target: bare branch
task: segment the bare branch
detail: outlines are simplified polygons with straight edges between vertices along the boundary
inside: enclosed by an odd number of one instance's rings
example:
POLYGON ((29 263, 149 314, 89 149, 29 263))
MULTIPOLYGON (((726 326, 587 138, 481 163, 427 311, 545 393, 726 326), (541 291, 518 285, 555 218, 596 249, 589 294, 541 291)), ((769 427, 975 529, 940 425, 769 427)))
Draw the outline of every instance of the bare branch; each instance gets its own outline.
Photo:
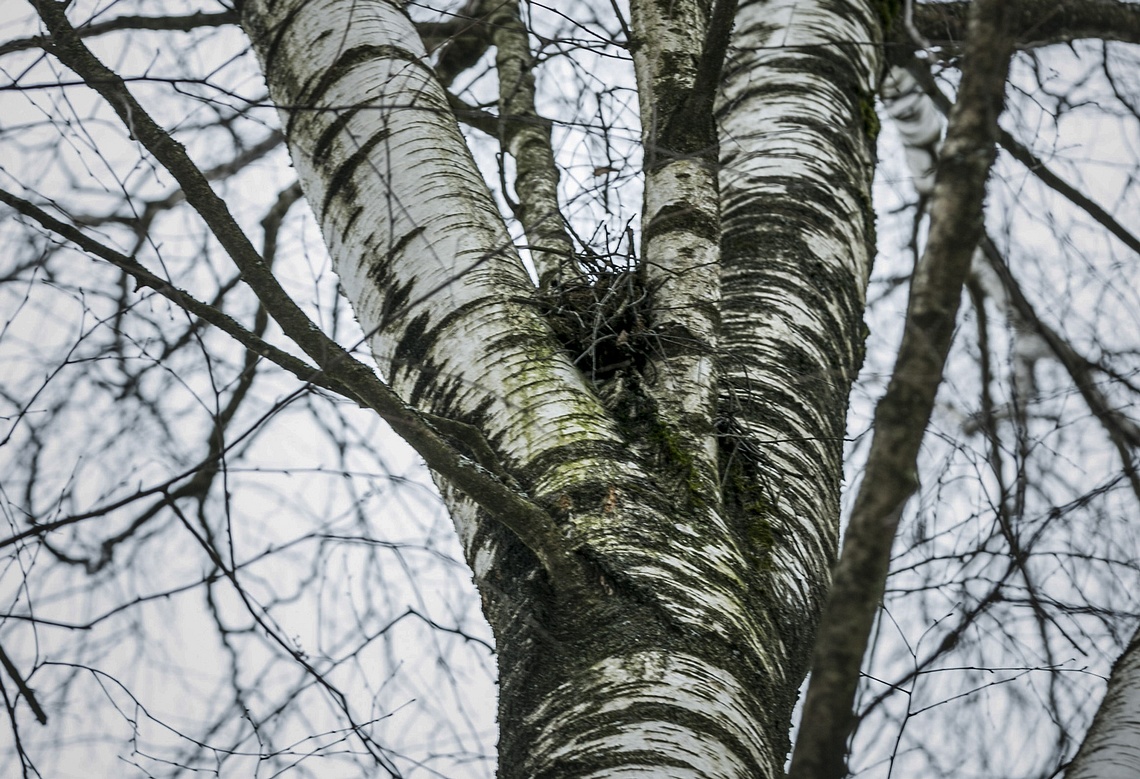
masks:
POLYGON ((42 725, 47 725, 47 716, 36 697, 4 650, 0 646, 0 663, 3 667, 31 708, 38 722, 42 725))
MULTIPOLYGON (((219 12, 198 12, 182 15, 160 16, 123 16, 77 28, 76 32, 82 38, 95 37, 112 32, 126 30, 189 31, 195 29, 224 26, 238 23, 238 13, 232 9, 219 12)), ((51 36, 35 36, 13 40, 0 44, 0 55, 37 48, 48 48, 51 44, 51 36)))
POLYGON ((417 29, 428 49, 439 50, 436 67, 437 76, 445 87, 449 85, 462 73, 476 64, 492 44, 491 31, 478 10, 484 3, 480 0, 470 1, 450 19, 443 23, 417 25, 417 29))
MULTIPOLYGON (((1140 41, 1140 5, 1110 0, 1016 0, 1008 3, 1011 33, 1015 49, 1027 49, 1090 38, 1136 43, 1140 41)), ((918 31, 935 46, 959 46, 965 36, 969 2, 942 2, 913 3, 913 22, 918 31)), ((913 48, 914 43, 902 25, 896 25, 891 32, 897 45, 913 48)))
POLYGON ((1003 129, 999 131, 998 139, 1001 147, 1016 159, 1045 184, 1087 213, 1090 217, 1140 256, 1140 238, 1126 228, 1102 207, 1089 197, 1048 168, 1046 164, 1030 150, 1003 129))
POLYGON ((710 16, 700 60, 689 98, 690 110, 699 117, 712 110, 731 38, 738 0, 716 0, 710 16))
POLYGON ((1140 429, 1110 404, 1108 400, 1098 388, 1094 377, 1095 367, 1058 333, 1042 321, 1016 281, 991 239, 984 237, 981 243, 981 248, 989 264, 995 272, 1018 315, 1040 335, 1058 361, 1063 366, 1092 413, 1098 420, 1116 449, 1135 495, 1140 501, 1140 479, 1133 452, 1140 447, 1140 429))

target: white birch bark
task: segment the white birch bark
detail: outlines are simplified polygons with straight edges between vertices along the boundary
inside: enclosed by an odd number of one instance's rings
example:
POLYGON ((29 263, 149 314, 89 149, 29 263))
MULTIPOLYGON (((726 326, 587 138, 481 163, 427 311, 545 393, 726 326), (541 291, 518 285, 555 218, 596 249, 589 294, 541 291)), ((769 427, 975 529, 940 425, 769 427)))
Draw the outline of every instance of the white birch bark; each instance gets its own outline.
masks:
POLYGON ((715 495, 717 479, 715 434, 710 422, 716 405, 715 356, 719 326, 719 215, 716 146, 711 97, 693 93, 704 88, 698 81, 709 23, 709 4, 690 0, 671 3, 636 0, 630 4, 634 39, 631 46, 637 77, 644 157, 645 197, 642 218, 642 260, 653 300, 652 323, 658 352, 648 372, 649 390, 665 419, 677 426, 679 447, 691 455, 693 477, 709 497, 715 495))
POLYGON ((780 675, 765 657, 772 640, 763 629, 769 622, 739 583, 744 562, 713 511, 676 502, 677 466, 660 462, 659 427, 646 415, 644 431, 618 436, 613 422, 557 345, 529 302, 531 289, 407 19, 394 3, 357 4, 349 0, 246 5, 243 16, 262 60, 303 186, 321 225, 341 281, 389 381, 408 401, 437 415, 470 423, 480 429, 510 475, 537 501, 549 507, 593 567, 592 589, 560 597, 515 538, 444 483, 444 495, 466 545, 500 649, 503 776, 567 775, 665 761, 694 776, 760 776, 772 774, 784 753, 749 733, 727 732, 716 712, 694 714, 689 702, 658 694, 662 677, 636 661, 648 645, 673 657, 696 657, 705 698, 749 713, 746 722, 765 722, 766 715, 756 696, 758 674, 780 675), (596 699, 574 681, 607 677, 609 668, 626 668, 618 688, 629 698, 596 699), (629 752, 628 745, 652 731, 676 744, 660 756, 629 752), (648 697, 662 698, 651 708, 638 703, 648 697), (560 745, 532 752, 533 744, 560 745))
POLYGON ((1133 779, 1140 775, 1140 628, 1138 628, 1124 652, 1114 666, 1105 696, 1077 755, 1065 773, 1065 779, 1133 779))
POLYGON ((941 139, 943 127, 942 115, 932 100, 926 94, 910 72, 902 67, 892 66, 884 77, 880 92, 887 113, 894 122, 903 142, 905 159, 913 175, 913 184, 917 193, 924 198, 929 196, 933 190, 939 143, 941 139))
POLYGON ((319 0, 315 2, 248 3, 244 10, 245 24, 257 46, 307 198, 320 223, 338 275, 387 381, 409 402, 436 415, 475 424, 507 464, 530 463, 545 456, 551 467, 526 486, 540 495, 555 491, 574 478, 550 452, 566 445, 611 446, 618 441, 603 412, 529 303, 533 289, 465 144, 413 26, 398 3, 386 2, 360 4, 346 0, 319 0))
POLYGON ((808 653, 837 547, 839 486, 847 393, 862 361, 864 295, 873 256, 874 229, 871 203, 873 98, 881 65, 879 47, 867 43, 881 40, 881 21, 869 2, 754 1, 741 3, 737 14, 734 45, 725 70, 719 108, 722 222, 722 368, 727 384, 721 391, 721 416, 735 421, 759 449, 753 457, 758 475, 767 482, 760 500, 768 505, 766 530, 771 588, 790 616, 781 620, 782 637, 791 658, 808 653))
MULTIPOLYGON (((654 323, 684 346, 657 353, 645 389, 613 387, 605 403, 564 355, 532 300, 533 292, 401 4, 384 0, 251 0, 242 11, 282 113, 293 157, 345 288, 390 385, 503 480, 494 482, 556 522, 584 576, 567 588, 523 546, 517 531, 488 517, 493 509, 460 492, 456 474, 441 483, 496 633, 502 674, 500 774, 505 777, 765 777, 781 775, 791 711, 834 553, 844 407, 861 355, 861 314, 872 249, 870 125, 881 26, 869 3, 753 1, 740 8, 736 53, 723 86, 718 140, 703 115, 677 118, 692 102, 704 52, 693 35, 717 2, 635 3, 636 53, 647 147, 644 256, 658 296, 654 323), (719 147, 722 171, 710 162, 719 147)), ((1135 772, 1140 633, 1118 664, 1103 708, 1071 775, 1125 776, 1135 772)), ((256 271, 257 252, 223 237, 235 222, 177 144, 148 118, 137 136, 176 177, 227 251, 256 271)), ((123 83, 87 67, 73 32, 56 54, 103 94, 129 123, 144 117, 123 83)), ((498 64, 524 81, 528 58, 515 29, 498 64)), ((534 213, 555 208, 557 177, 538 167, 534 213)), ((549 140, 522 134, 506 142, 521 161, 527 144, 548 162, 549 140)), ((353 398, 318 351, 306 348, 329 386, 353 398)), ((58 32, 64 6, 36 0, 58 32)), ((533 102, 527 86, 502 97, 505 113, 519 94, 533 102)), ((976 206, 982 197, 945 198, 976 206)))

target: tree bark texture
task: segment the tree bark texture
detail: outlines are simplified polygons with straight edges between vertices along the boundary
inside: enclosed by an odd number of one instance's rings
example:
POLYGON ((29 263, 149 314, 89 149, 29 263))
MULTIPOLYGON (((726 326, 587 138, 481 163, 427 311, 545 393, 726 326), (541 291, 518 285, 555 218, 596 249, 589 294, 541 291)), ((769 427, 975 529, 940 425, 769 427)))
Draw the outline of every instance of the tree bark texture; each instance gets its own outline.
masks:
MULTIPOLYGON (((941 123, 906 72, 897 68, 886 94, 931 213, 930 236, 912 283, 907 325, 891 384, 876 413, 874 441, 833 588, 847 397, 862 360, 863 312, 875 241, 871 189, 884 30, 898 4, 852 0, 631 0, 631 52, 637 79, 645 161, 640 268, 595 278, 577 265, 558 204, 559 177, 548 124, 535 109, 534 56, 516 3, 469 2, 468 46, 435 68, 401 1, 245 0, 240 17, 262 64, 303 189, 384 381, 325 336, 285 293, 204 175, 67 23, 63 3, 33 0, 51 34, 50 50, 105 98, 141 144, 174 175, 184 194, 305 359, 285 354, 202 306, 200 315, 297 375, 376 410, 426 458, 451 514, 496 637, 500 676, 499 776, 512 779, 636 776, 732 778, 782 776, 792 710, 814 646, 816 664, 791 775, 797 779, 842 777, 860 663, 878 606, 899 516, 915 485, 915 462, 949 349, 963 281, 982 233, 985 180, 992 163, 1009 57, 1047 2, 975 0, 970 7, 962 83, 934 178, 930 178, 941 123), (539 279, 530 279, 459 129, 445 84, 480 56, 493 44, 499 84, 497 136, 517 165, 515 214, 523 225, 539 279), (586 370, 567 345, 558 318, 575 305, 571 289, 634 287, 647 303, 630 326, 641 350, 627 363, 586 370), (819 643, 816 626, 832 588, 819 643)), ((1125 777, 1140 773, 1140 632, 1115 667, 1104 703, 1068 777, 1125 777)), ((19 211, 172 297, 182 296, 127 257, 109 253, 29 203, 4 196, 19 211)), ((1122 39, 1135 40, 1134 11, 1085 0, 1103 12, 1085 27, 1124 18, 1122 39)), ((935 13, 958 23, 966 5, 920 6, 924 30, 935 13)), ((1050 26, 1050 41, 1086 28, 1067 22, 1050 26)))
POLYGON ((865 45, 882 39, 882 20, 868 2, 742 2, 717 110, 720 134, 722 324, 720 418, 743 443, 728 456, 730 474, 738 463, 747 477, 735 495, 741 506, 764 515, 751 532, 766 539, 764 587, 777 609, 784 668, 793 687, 807 670, 801 661, 810 651, 838 542, 838 509, 847 395, 863 359, 865 290, 874 254, 874 227, 870 196, 874 156, 874 96, 882 64, 878 47, 865 45))
POLYGON ((978 0, 973 4, 958 99, 951 113, 930 203, 931 222, 928 241, 913 276, 903 338, 888 389, 876 408, 871 449, 853 510, 815 651, 802 722, 790 774, 795 779, 839 779, 846 774, 846 745, 855 723, 853 705, 860 668, 885 585, 891 548, 902 510, 917 487, 917 457, 949 352, 962 290, 976 248, 983 235, 983 206, 987 176, 996 154, 997 123, 1004 101, 1006 79, 1013 43, 1002 0, 978 0))
POLYGON ((1140 775, 1140 628, 1138 628, 1125 650, 1114 666, 1105 696, 1077 755, 1065 773, 1066 779, 1127 779, 1140 775))

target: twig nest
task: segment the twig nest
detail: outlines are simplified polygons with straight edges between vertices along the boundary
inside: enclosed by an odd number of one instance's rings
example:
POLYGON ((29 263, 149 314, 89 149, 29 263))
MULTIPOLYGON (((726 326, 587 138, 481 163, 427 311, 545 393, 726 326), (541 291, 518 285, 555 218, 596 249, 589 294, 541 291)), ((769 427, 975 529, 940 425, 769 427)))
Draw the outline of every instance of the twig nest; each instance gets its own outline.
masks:
POLYGON ((620 371, 633 370, 640 371, 644 366, 651 344, 648 317, 650 295, 639 270, 604 269, 570 281, 561 281, 538 293, 539 305, 557 337, 570 354, 574 364, 596 383, 606 382, 620 371))

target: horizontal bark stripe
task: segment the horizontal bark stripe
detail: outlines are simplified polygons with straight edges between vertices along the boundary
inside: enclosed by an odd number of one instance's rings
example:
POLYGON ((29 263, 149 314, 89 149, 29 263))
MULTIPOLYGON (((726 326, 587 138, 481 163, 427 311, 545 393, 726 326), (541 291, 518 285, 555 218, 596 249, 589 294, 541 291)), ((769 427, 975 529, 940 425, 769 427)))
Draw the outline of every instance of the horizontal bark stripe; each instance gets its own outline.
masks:
POLYGON ((563 776, 592 775, 570 768, 596 761, 597 766, 606 764, 605 757, 619 751, 624 759, 637 763, 637 753, 651 743, 668 756, 667 765, 703 770, 706 777, 760 777, 770 775, 776 761, 762 729, 765 711, 748 680, 677 647, 615 655, 587 663, 549 691, 527 723, 532 732, 525 776, 540 775, 543 764, 564 768, 563 776), (560 735, 555 739, 547 738, 547 733, 560 735), (573 721, 572 731, 563 729, 573 721))
POLYGON ((644 240, 649 241, 674 233, 684 233, 706 241, 716 242, 720 237, 719 216, 714 212, 709 212, 703 203, 689 202, 676 202, 660 208, 645 227, 644 240))
POLYGON ((414 52, 400 46, 389 44, 361 44, 344 50, 323 72, 313 74, 310 80, 301 84, 297 91, 297 99, 302 104, 317 108, 336 84, 361 66, 373 67, 378 63, 397 62, 403 66, 421 69, 430 73, 430 68, 424 60, 414 52))

